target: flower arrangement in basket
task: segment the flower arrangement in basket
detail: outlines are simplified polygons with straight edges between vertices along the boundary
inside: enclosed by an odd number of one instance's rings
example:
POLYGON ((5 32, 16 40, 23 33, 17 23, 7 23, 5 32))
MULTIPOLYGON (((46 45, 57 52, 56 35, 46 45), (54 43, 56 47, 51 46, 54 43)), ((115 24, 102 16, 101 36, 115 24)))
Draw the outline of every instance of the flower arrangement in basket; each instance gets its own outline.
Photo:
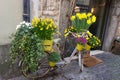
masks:
POLYGON ((67 36, 71 34, 75 39, 75 40, 77 44, 76 48, 78 48, 76 49, 80 51, 85 50, 90 50, 91 46, 93 48, 100 45, 100 41, 97 37, 93 36, 93 34, 88 31, 90 30, 88 30, 91 24, 94 24, 92 23, 96 22, 96 18, 95 15, 94 15, 91 13, 76 13, 76 14, 71 16, 71 18, 70 18, 72 23, 70 27, 66 29, 65 30, 65 36, 67 36))

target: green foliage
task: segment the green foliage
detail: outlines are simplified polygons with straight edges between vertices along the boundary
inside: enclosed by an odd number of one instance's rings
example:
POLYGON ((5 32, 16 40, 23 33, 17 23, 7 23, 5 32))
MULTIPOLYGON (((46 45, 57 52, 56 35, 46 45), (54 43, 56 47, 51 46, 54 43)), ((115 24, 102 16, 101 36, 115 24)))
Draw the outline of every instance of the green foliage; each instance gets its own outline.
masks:
POLYGON ((35 34, 31 25, 32 24, 29 24, 24 22, 20 24, 15 34, 11 37, 12 39, 10 51, 10 57, 12 62, 14 63, 16 60, 17 59, 23 60, 22 61, 25 65, 26 66, 22 69, 25 71, 32 70, 30 71, 35 71, 37 70, 38 62, 38 61, 44 57, 45 55, 43 48, 42 42, 40 38, 35 34))
POLYGON ((97 37, 93 36, 92 36, 87 40, 87 44, 91 46, 93 48, 97 46, 100 46, 100 41, 97 37))
POLYGON ((48 60, 53 62, 57 62, 60 61, 60 57, 59 53, 55 52, 51 52, 53 53, 48 54, 48 60))

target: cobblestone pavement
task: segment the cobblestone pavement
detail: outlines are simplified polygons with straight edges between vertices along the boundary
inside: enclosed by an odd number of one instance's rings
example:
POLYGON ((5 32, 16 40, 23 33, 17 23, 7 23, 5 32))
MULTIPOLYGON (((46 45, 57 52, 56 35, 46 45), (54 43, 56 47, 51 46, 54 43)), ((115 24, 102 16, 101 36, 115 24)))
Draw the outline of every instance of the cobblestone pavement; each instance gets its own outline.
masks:
MULTIPOLYGON (((39 79, 36 80, 120 80, 120 56, 116 55, 106 52, 105 53, 99 54, 96 55, 96 57, 104 61, 102 62, 104 63, 101 63, 92 67, 87 68, 85 67, 83 72, 80 73, 79 71, 79 67, 77 61, 73 61, 69 64, 64 67, 65 68, 58 69, 54 72, 51 73, 47 76, 43 78, 39 79)), ((28 79, 22 76, 20 76, 19 77, 8 79, 7 80, 31 80, 29 79, 28 79)), ((0 80, 5 80, 7 79, 1 79, 0 77, 0 80)))

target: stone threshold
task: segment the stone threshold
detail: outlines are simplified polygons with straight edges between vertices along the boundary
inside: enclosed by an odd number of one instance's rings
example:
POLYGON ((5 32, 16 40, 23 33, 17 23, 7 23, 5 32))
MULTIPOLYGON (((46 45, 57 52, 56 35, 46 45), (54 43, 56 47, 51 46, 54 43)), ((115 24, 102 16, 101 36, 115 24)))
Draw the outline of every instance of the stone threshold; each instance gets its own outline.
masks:
POLYGON ((106 51, 98 50, 91 50, 90 53, 91 57, 93 55, 101 54, 105 52, 106 51))

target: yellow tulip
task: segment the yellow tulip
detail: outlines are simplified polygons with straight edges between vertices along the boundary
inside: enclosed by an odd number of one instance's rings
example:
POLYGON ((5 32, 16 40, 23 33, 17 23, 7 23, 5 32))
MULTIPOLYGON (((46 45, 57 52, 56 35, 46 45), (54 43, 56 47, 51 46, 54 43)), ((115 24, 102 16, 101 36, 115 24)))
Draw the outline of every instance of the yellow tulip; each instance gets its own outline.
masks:
POLYGON ((91 38, 93 34, 88 31, 86 32, 91 38))
POLYGON ((87 24, 91 24, 92 23, 90 19, 88 19, 87 22, 87 24))
POLYGON ((88 38, 87 36, 86 40, 90 39, 88 38))
POLYGON ((66 29, 65 28, 64 33, 67 33, 68 31, 68 29, 66 29))
POLYGON ((49 26, 47 26, 46 28, 48 31, 49 26))
POLYGON ((65 33, 64 35, 65 37, 69 35, 69 33, 65 33))
POLYGON ((40 28, 40 30, 43 30, 43 28, 40 28))
POLYGON ((86 13, 82 13, 82 18, 87 18, 87 17, 86 13))
POLYGON ((92 13, 88 13, 87 15, 88 17, 92 16, 92 13))
POLYGON ((71 17, 72 22, 75 18, 75 16, 71 16, 71 17))
POLYGON ((95 22, 96 21, 96 17, 94 16, 92 16, 92 22, 95 22))
POLYGON ((80 19, 82 19, 82 15, 79 13, 77 13, 76 16, 80 19))

